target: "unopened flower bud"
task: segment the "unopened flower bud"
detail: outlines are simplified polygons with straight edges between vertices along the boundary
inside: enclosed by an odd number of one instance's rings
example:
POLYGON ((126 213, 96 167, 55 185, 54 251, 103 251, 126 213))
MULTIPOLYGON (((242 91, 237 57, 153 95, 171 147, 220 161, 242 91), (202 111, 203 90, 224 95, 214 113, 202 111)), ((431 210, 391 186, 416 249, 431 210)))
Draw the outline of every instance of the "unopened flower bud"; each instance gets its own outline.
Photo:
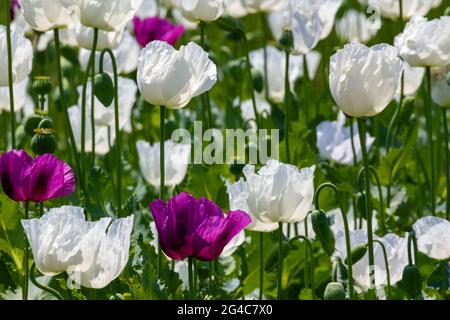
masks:
POLYGON ((292 30, 286 29, 285 29, 280 39, 279 40, 280 45, 286 50, 289 51, 293 48, 294 44, 294 41, 293 34, 292 30))
POLYGON ((317 238, 320 242, 325 252, 330 256, 334 253, 336 241, 332 230, 331 229, 328 218, 325 212, 321 210, 316 210, 312 212, 311 217, 312 225, 317 238))
POLYGON ((103 105, 103 106, 108 107, 112 104, 114 97, 114 85, 112 80, 110 76, 106 73, 100 73, 95 76, 94 81, 94 93, 96 97, 103 105))
POLYGON ((324 293, 324 300, 345 300, 346 298, 345 288, 344 287, 341 283, 337 282, 332 282, 327 285, 327 286, 324 293))

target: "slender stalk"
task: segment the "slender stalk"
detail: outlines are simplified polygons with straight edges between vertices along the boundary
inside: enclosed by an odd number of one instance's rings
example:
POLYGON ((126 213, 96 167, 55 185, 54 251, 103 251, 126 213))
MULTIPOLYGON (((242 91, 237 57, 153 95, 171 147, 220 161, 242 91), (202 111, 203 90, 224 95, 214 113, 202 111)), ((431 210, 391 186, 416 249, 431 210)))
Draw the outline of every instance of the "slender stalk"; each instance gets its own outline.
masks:
POLYGON ((310 262, 310 266, 311 268, 310 273, 311 281, 310 281, 312 293, 312 300, 316 300, 315 290, 314 271, 315 267, 314 262, 314 254, 312 246, 311 241, 307 236, 300 236, 302 235, 298 236, 289 241, 292 242, 298 240, 303 239, 306 244, 307 247, 309 252, 311 261, 310 262))
POLYGON ((400 32, 404 31, 403 30, 404 21, 403 14, 403 0, 399 0, 399 9, 400 13, 399 20, 400 32))
MULTIPOLYGON (((25 243, 24 266, 24 271, 25 273, 23 281, 22 296, 23 300, 28 300, 28 295, 29 267, 29 248, 28 241, 29 240, 25 239, 25 243)), ((25 209, 25 219, 29 219, 29 202, 25 201, 24 205, 25 209)))
POLYGON ((446 219, 449 220, 450 218, 450 164, 449 143, 449 136, 448 123, 447 110, 446 108, 442 108, 443 125, 444 131, 445 153, 445 159, 446 187, 446 219))
POLYGON ((389 151, 391 146, 395 141, 395 134, 393 137, 393 130, 399 116, 404 99, 404 98, 405 75, 403 71, 401 78, 401 85, 400 83, 401 89, 399 102, 397 105, 393 116, 389 124, 386 139, 386 149, 388 153, 389 151))
POLYGON ((387 282, 387 286, 388 290, 387 299, 390 299, 391 295, 391 288, 390 271, 388 257, 386 248, 383 242, 379 240, 374 240, 374 242, 379 244, 381 246, 383 253, 386 271, 387 282))
POLYGON ((290 157, 289 135, 290 125, 290 104, 291 106, 290 100, 291 98, 290 91, 289 68, 290 54, 286 49, 285 53, 286 59, 285 58, 286 63, 285 68, 285 122, 284 126, 285 133, 286 155, 287 163, 289 163, 291 158, 290 157))
POLYGON ((64 300, 64 299, 60 293, 54 289, 50 287, 39 283, 34 276, 35 268, 35 263, 33 263, 30 270, 30 279, 33 284, 34 285, 38 288, 49 293, 55 297, 58 299, 56 300, 64 300))
POLYGON ((264 286, 264 236, 263 232, 260 232, 259 239, 260 256, 259 254, 260 262, 260 272, 259 276, 260 276, 259 300, 262 300, 263 298, 264 286))
MULTIPOLYGON (((206 109, 207 115, 208 124, 208 128, 212 128, 213 124, 211 106, 209 94, 209 92, 205 92, 202 97, 203 107, 203 109, 206 109)), ((206 49, 205 34, 205 30, 206 26, 205 22, 201 21, 200 23, 201 43, 202 46, 205 51, 206 49)))
POLYGON ((189 300, 193 300, 194 296, 194 286, 193 267, 193 259, 194 258, 190 257, 188 259, 188 270, 189 288, 189 300))
POLYGON ((257 124, 257 129, 261 129, 259 115, 257 110, 256 99, 253 80, 251 70, 251 64, 249 46, 248 41, 244 32, 243 31, 242 35, 244 42, 245 51, 246 57, 246 64, 249 82, 249 88, 251 96, 252 103, 253 109, 255 116, 255 120, 257 124))
MULTIPOLYGON (((305 112, 306 123, 309 123, 309 109, 306 102, 306 95, 307 97, 306 90, 306 86, 309 81, 309 70, 307 61, 306 56, 305 54, 302 55, 303 63, 303 79, 302 83, 303 89, 303 94, 304 92, 302 99, 303 105, 305 112)), ((318 111, 316 107, 316 112, 318 111)))
POLYGON ((426 103, 425 102, 426 123, 429 142, 430 152, 430 167, 431 171, 430 176, 431 180, 430 187, 430 195, 432 215, 434 216, 436 215, 435 194, 435 168, 434 149, 432 115, 432 107, 433 105, 431 95, 431 68, 427 66, 426 70, 427 86, 427 91, 425 99, 426 103))
POLYGON ((282 294, 282 277, 283 257, 283 240, 282 223, 279 223, 278 240, 279 251, 278 256, 277 280, 277 300, 281 300, 282 294))
POLYGON ((316 210, 320 209, 319 203, 321 191, 325 188, 331 188, 335 192, 337 200, 343 220, 344 226, 345 237, 346 245, 347 263, 348 269, 348 280, 349 296, 349 300, 353 299, 354 290, 353 269, 353 264, 351 244, 350 233, 349 225, 347 215, 345 214, 344 207, 338 188, 334 184, 330 183, 325 183, 320 185, 316 191, 315 198, 315 204, 316 210))
POLYGON ((91 137, 92 137, 91 141, 92 161, 93 159, 92 164, 95 165, 96 149, 96 140, 95 119, 95 106, 94 85, 94 81, 96 72, 96 68, 95 63, 94 63, 91 70, 91 132, 91 137))
POLYGON ((93 44, 89 61, 84 77, 83 82, 82 97, 81 114, 82 112, 81 119, 81 166, 82 170, 81 175, 84 181, 86 181, 86 166, 85 162, 86 144, 86 110, 87 88, 87 84, 90 76, 90 72, 91 68, 95 65, 95 55, 97 46, 99 29, 94 28, 93 44))
POLYGON ((410 232, 408 235, 408 253, 407 251, 408 257, 408 263, 409 265, 413 265, 414 263, 413 256, 412 252, 414 251, 413 246, 413 244, 414 232, 410 232))
POLYGON ((361 118, 358 118, 358 127, 363 159, 365 170, 365 189, 366 211, 366 218, 368 238, 369 271, 370 283, 369 289, 374 290, 375 283, 374 254, 373 236, 372 219, 371 194, 370 187, 370 166, 367 152, 366 147, 366 126, 365 119, 361 118))
POLYGON ((10 117, 11 143, 12 149, 16 149, 15 136, 16 121, 15 117, 14 94, 14 85, 12 65, 13 61, 12 53, 11 32, 11 28, 10 5, 10 0, 4 2, 5 6, 6 22, 6 37, 7 43, 8 77, 9 90, 10 108, 10 117))
POLYGON ((266 19, 266 15, 263 11, 260 14, 261 25, 263 32, 263 45, 264 67, 265 90, 265 92, 266 100, 269 101, 269 83, 268 78, 269 80, 268 73, 268 58, 267 43, 269 35, 267 27, 266 19))
MULTIPOLYGON (((160 108, 160 199, 164 200, 165 191, 164 193, 165 185, 165 129, 166 107, 162 106, 160 108)), ((161 274, 162 264, 162 257, 163 253, 160 245, 158 247, 158 278, 161 274)))
POLYGON ((357 160, 358 162, 357 156, 355 144, 354 139, 354 122, 353 118, 350 118, 350 128, 351 140, 351 144, 353 156, 353 164, 356 168, 357 164, 357 160))
MULTIPOLYGON (((114 102, 115 124, 116 146, 115 154, 116 156, 117 183, 116 187, 117 191, 117 207, 118 217, 122 216, 121 215, 122 207, 122 163, 121 159, 122 149, 122 138, 120 129, 119 116, 119 96, 118 92, 119 88, 117 66, 116 60, 113 51, 110 49, 104 49, 101 54, 100 59, 100 72, 103 73, 103 66, 104 56, 107 52, 111 59, 112 63, 114 78, 114 102)), ((96 68, 93 66, 93 70, 96 68)), ((92 85, 94 80, 92 79, 92 85)), ((94 109, 92 104, 92 110, 94 109)))
MULTIPOLYGON (((307 268, 307 264, 308 256, 306 251, 305 249, 304 258, 305 263, 304 272, 304 279, 305 285, 306 287, 309 282, 307 268)), ((309 213, 305 218, 304 223, 304 234, 307 239, 309 235, 308 225, 307 222, 309 213)))

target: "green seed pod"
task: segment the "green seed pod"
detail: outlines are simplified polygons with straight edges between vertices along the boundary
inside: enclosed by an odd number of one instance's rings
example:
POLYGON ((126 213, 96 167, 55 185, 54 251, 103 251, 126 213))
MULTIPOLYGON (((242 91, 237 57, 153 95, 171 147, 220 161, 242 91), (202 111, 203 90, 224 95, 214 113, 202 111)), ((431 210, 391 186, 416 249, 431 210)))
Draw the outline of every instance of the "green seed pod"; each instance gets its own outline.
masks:
POLYGON ((54 125, 52 120, 49 118, 45 118, 39 123, 38 128, 39 129, 54 129, 54 125))
MULTIPOLYGON (((269 253, 267 257, 264 265, 264 269, 265 271, 269 271, 276 267, 278 260, 279 251, 279 247, 275 246, 269 253)), ((290 250, 290 246, 289 242, 283 240, 282 245, 282 259, 286 258, 289 254, 290 250)))
POLYGON ((48 77, 41 76, 43 77, 35 77, 32 86, 32 90, 38 95, 46 95, 50 93, 52 89, 51 79, 48 77))
POLYGON ((327 286, 324 293, 324 300, 346 300, 346 294, 344 286, 340 283, 338 282, 332 282, 327 285, 327 286))
POLYGON ((338 258, 333 262, 332 275, 332 281, 334 282, 347 283, 348 279, 348 274, 347 267, 345 266, 340 258, 338 258))
POLYGON ((53 154, 56 150, 56 140, 52 129, 36 129, 37 132, 32 139, 31 144, 31 148, 33 152, 37 155, 49 154, 53 154))
POLYGON ((15 133, 15 137, 16 143, 18 149, 23 149, 25 146, 27 142, 28 137, 25 131, 25 129, 23 125, 19 125, 16 129, 15 133))
POLYGON ((332 230, 331 230, 328 218, 325 212, 321 210, 314 210, 311 216, 312 225, 315 233, 316 233, 316 237, 320 242, 325 252, 330 256, 334 253, 335 249, 335 238, 332 230))
POLYGON ((284 30, 282 35, 280 39, 279 40, 280 45, 286 50, 289 51, 293 48, 294 44, 294 39, 292 30, 287 29, 285 30, 284 30))
POLYGON ((255 69, 253 69, 251 70, 254 87, 254 89, 259 93, 261 93, 264 89, 264 78, 262 74, 259 70, 255 69))
POLYGON ((34 130, 37 129, 40 123, 43 119, 43 116, 35 114, 28 116, 23 121, 25 133, 32 138, 35 134, 34 130))
POLYGON ((402 283, 410 298, 413 299, 417 298, 421 293, 422 289, 422 276, 419 269, 416 265, 409 265, 404 268, 402 276, 402 283))
POLYGON ((110 76, 106 73, 100 73, 95 76, 94 81, 94 93, 96 97, 105 107, 109 107, 112 103, 114 98, 114 85, 112 80, 110 76))
MULTIPOLYGON (((352 262, 353 266, 355 264, 363 258, 367 252, 367 250, 368 250, 366 245, 358 245, 351 250, 352 258, 352 262)), ((348 265, 347 258, 344 261, 346 265, 348 265)))

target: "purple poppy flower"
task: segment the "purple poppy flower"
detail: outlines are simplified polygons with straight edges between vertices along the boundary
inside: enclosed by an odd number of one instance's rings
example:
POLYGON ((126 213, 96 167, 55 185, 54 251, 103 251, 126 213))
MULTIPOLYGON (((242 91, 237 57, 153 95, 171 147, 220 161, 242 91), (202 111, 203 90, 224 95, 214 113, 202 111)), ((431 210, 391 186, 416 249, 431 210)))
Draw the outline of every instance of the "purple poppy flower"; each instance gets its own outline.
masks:
POLYGON ((10 198, 17 202, 24 201, 43 202, 50 199, 68 196, 75 191, 75 176, 70 166, 53 155, 49 154, 39 156, 34 159, 23 150, 19 151, 15 150, 3 153, 0 158, 0 181, 4 191, 10 198))
POLYGON ((156 40, 164 41, 173 46, 181 37, 185 30, 183 26, 173 24, 166 19, 158 17, 153 17, 142 19, 136 16, 133 20, 134 29, 137 42, 143 47, 146 47, 149 42, 156 40))
POLYGON ((240 232, 251 223, 251 219, 249 215, 242 211, 232 211, 226 216, 224 216, 223 210, 213 202, 203 198, 197 199, 187 193, 181 193, 167 202, 167 203, 159 199, 152 202, 150 206, 156 226, 161 247, 168 256, 176 260, 182 260, 188 257, 193 257, 205 261, 212 261, 219 257, 226 245, 240 232))
POLYGON ((20 8, 19 1, 17 0, 12 0, 10 9, 10 13, 11 21, 14 20, 16 13, 19 9, 20 8))

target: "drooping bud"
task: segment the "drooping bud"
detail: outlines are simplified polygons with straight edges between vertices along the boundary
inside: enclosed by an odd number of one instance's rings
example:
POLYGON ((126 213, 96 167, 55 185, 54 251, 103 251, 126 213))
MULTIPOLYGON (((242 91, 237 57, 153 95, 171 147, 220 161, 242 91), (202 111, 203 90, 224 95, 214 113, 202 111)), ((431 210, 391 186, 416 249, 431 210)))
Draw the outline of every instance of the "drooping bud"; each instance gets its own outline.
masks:
POLYGON ((402 275, 402 283, 410 298, 413 299, 417 298, 421 293, 422 289, 422 276, 418 267, 417 266, 412 264, 413 265, 407 265, 404 269, 402 275))
POLYGON ((40 77, 35 77, 32 86, 32 91, 36 93, 38 95, 46 95, 50 93, 52 89, 51 79, 49 77, 39 76, 40 77))
POLYGON ((103 106, 107 107, 111 106, 112 103, 114 98, 114 85, 112 80, 110 76, 106 73, 99 73, 101 74, 97 74, 94 78, 94 92, 95 96, 103 105, 103 106))
POLYGON ((334 282, 347 283, 348 279, 348 271, 346 267, 340 258, 338 258, 334 261, 332 271, 332 281, 334 282))
POLYGON ((251 71, 254 88, 258 93, 261 93, 264 89, 264 78, 262 74, 259 70, 255 69, 252 69, 251 71))
POLYGON ((325 252, 330 256, 334 253, 335 249, 335 243, 336 243, 334 235, 329 223, 329 220, 325 212, 321 210, 316 210, 312 212, 311 217, 312 225, 317 238, 320 242, 325 252))
POLYGON ((56 140, 54 134, 54 129, 41 129, 37 128, 39 129, 35 129, 35 134, 31 142, 31 148, 33 152, 37 155, 49 154, 53 154, 56 150, 56 140))
POLYGON ((293 48, 294 44, 294 39, 292 30, 286 29, 285 29, 280 39, 279 40, 280 45, 287 51, 289 51, 293 48))
MULTIPOLYGON (((368 250, 366 245, 358 245, 351 250, 352 259, 352 263, 353 265, 355 264, 363 258, 367 252, 367 250, 368 250)), ((348 265, 347 257, 344 262, 345 262, 346 265, 348 265)))
POLYGON ((327 286, 324 293, 324 300, 346 300, 346 294, 344 286, 340 283, 338 282, 332 282, 327 285, 327 286))

